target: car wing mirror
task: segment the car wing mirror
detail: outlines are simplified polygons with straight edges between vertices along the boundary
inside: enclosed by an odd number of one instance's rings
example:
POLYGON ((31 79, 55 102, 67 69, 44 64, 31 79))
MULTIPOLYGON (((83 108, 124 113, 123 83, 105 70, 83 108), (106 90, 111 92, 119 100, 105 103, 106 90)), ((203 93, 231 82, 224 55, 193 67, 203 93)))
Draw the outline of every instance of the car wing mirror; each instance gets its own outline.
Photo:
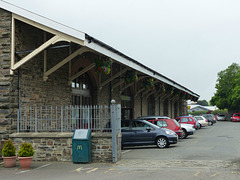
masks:
POLYGON ((151 127, 147 127, 146 129, 149 133, 151 131, 151 127))

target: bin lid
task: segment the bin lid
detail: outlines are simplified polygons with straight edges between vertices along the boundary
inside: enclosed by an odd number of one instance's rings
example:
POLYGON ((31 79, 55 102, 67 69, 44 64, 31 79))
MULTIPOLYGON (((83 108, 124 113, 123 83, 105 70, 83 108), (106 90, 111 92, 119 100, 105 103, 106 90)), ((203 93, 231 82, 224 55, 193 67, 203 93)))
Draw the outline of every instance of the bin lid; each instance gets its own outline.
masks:
POLYGON ((88 129, 76 129, 75 131, 74 129, 73 139, 88 139, 91 133, 92 132, 88 129))

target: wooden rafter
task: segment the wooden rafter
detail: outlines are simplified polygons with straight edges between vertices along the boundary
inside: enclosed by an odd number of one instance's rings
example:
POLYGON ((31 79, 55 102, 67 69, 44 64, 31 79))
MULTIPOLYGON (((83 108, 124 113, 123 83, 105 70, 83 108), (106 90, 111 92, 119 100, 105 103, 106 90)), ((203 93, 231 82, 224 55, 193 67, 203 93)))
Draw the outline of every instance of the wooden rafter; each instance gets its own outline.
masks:
POLYGON ((143 88, 141 89, 135 93, 135 97, 137 97, 137 95, 141 93, 141 92, 145 90, 145 88, 143 88))
POLYGON ((12 70, 16 70, 18 68, 22 65, 29 61, 30 60, 41 52, 45 49, 52 44, 56 43, 57 42, 58 42, 60 37, 56 35, 56 36, 53 37, 46 42, 44 43, 36 49, 30 53, 21 60, 14 64, 11 68, 12 70))
POLYGON ((86 72, 90 70, 95 67, 95 63, 93 63, 91 64, 76 74, 70 77, 69 82, 69 84, 75 79, 77 78, 86 72))
MULTIPOLYGON (((128 84, 122 88, 121 89, 121 93, 126 89, 134 84, 136 82, 133 82, 128 84)), ((142 76, 140 77, 139 77, 137 81, 138 81, 142 79, 146 77, 142 76)))
POLYGON ((47 71, 45 72, 44 76, 44 80, 46 81, 48 76, 64 65, 68 62, 72 60, 72 59, 78 55, 79 55, 89 50, 85 47, 82 47, 80 48, 70 55, 64 59, 56 65, 47 71))
POLYGON ((111 77, 109 78, 105 81, 101 83, 99 89, 102 89, 103 85, 104 86, 116 78, 119 77, 119 76, 127 71, 127 68, 126 68, 122 70, 111 77))
POLYGON ((153 90, 153 91, 148 94, 147 94, 146 98, 148 98, 148 97, 156 92, 156 90, 153 90))
POLYGON ((84 45, 84 41, 74 37, 67 35, 49 27, 45 26, 41 24, 31 20, 18 15, 13 13, 13 15, 11 15, 15 18, 13 19, 17 19, 23 22, 38 28, 43 30, 52 34, 61 36, 64 40, 70 42, 74 42, 83 46, 84 45))
POLYGON ((152 91, 155 91, 153 89, 149 89, 143 93, 142 96, 143 97, 147 94, 152 91))
POLYGON ((124 80, 120 80, 119 82, 113 85, 111 90, 113 93, 113 89, 114 89, 119 86, 125 82, 124 80))
POLYGON ((171 96, 171 94, 167 94, 160 99, 163 101, 171 96))

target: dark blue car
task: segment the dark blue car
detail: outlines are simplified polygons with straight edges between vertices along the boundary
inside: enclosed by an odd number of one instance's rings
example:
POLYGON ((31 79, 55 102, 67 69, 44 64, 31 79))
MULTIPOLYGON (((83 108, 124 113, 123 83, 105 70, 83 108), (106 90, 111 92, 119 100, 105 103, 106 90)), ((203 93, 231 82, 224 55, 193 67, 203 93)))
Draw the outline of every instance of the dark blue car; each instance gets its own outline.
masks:
POLYGON ((171 144, 176 144, 178 141, 178 135, 173 131, 165 128, 161 128, 145 120, 125 120, 121 122, 122 124, 121 132, 122 134, 122 147, 127 146, 148 145, 157 145, 157 147, 161 148, 165 148, 169 146, 171 144))

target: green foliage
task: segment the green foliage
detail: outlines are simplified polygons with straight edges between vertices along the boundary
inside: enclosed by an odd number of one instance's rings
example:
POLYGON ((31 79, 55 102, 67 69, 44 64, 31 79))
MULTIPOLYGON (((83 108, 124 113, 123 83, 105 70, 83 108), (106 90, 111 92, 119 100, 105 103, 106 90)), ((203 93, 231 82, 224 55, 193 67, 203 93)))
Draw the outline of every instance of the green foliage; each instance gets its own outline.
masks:
POLYGON ((32 145, 29 143, 27 144, 25 141, 21 146, 20 150, 18 152, 18 156, 21 157, 29 157, 34 155, 34 153, 32 145))
POLYGON ((215 115, 220 114, 228 114, 228 109, 225 109, 221 110, 216 110, 211 113, 215 115))
POLYGON ((134 70, 127 70, 125 74, 125 81, 126 83, 130 83, 135 82, 138 78, 138 77, 135 72, 134 70))
POLYGON ((203 114, 207 114, 208 111, 196 111, 194 112, 188 112, 189 114, 194 116, 203 114))
POLYGON ((198 103, 197 104, 204 106, 209 106, 208 102, 205 100, 200 100, 196 102, 198 103))
POLYGON ((16 149, 13 145, 10 139, 8 139, 5 143, 3 149, 2 148, 2 153, 3 157, 7 157, 16 156, 16 149))
POLYGON ((217 90, 213 97, 211 98, 210 103, 211 105, 215 105, 220 109, 236 110, 240 108, 240 67, 238 64, 234 63, 227 68, 227 69, 222 71, 218 73, 218 77, 217 82, 215 87, 217 90))
POLYGON ((103 57, 99 58, 95 60, 95 64, 96 72, 99 73, 104 72, 105 74, 109 74, 111 70, 111 64, 112 64, 111 60, 107 57, 103 57))

